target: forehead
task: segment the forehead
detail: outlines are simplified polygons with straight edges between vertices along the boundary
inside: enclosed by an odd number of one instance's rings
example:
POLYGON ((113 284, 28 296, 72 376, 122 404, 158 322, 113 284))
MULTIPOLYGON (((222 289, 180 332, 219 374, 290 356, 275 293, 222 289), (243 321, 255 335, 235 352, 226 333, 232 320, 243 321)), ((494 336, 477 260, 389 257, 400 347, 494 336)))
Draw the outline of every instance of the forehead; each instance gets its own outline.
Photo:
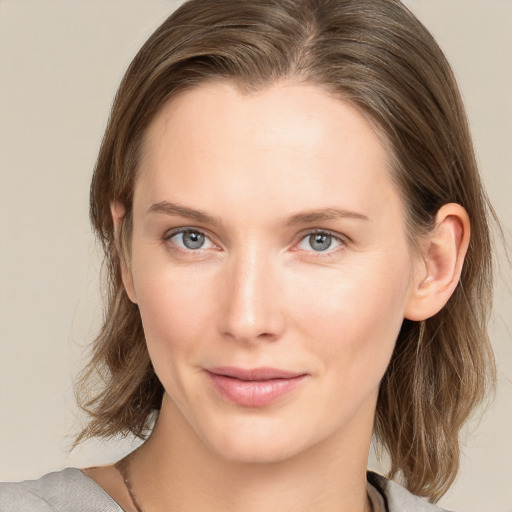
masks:
MULTIPOLYGON (((359 109, 319 86, 304 82, 283 80, 255 92, 244 92, 228 80, 212 80, 187 89, 170 98, 158 112, 146 132, 146 141, 154 151, 164 138, 166 144, 175 140, 186 138, 188 142, 196 143, 197 149, 206 148, 211 141, 218 143, 220 138, 237 140, 254 145, 267 146, 273 141, 282 145, 297 145, 306 141, 311 144, 323 142, 327 145, 334 138, 340 146, 353 134, 357 132, 360 138, 364 133, 366 142, 380 135, 359 109)), ((372 144, 379 141, 373 140, 367 146, 368 152, 377 149, 386 160, 383 144, 372 144)))
POLYGON ((158 113, 147 130, 137 192, 145 196, 146 201, 169 200, 165 195, 181 195, 180 199, 192 201, 212 193, 236 203, 236 198, 246 201, 274 201, 279 209, 291 211, 300 203, 311 208, 331 203, 341 204, 345 208, 371 210, 384 201, 398 201, 388 170, 388 153, 369 121, 353 106, 330 95, 317 85, 293 82, 280 82, 255 93, 244 94, 229 82, 210 82, 187 90, 172 98, 158 113))

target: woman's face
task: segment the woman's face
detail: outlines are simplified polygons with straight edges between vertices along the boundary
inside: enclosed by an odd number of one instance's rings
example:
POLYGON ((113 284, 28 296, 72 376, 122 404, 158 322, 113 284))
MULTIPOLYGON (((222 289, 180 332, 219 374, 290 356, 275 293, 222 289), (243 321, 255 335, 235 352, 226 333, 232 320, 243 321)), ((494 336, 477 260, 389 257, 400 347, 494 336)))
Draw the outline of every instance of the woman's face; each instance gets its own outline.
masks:
POLYGON ((160 111, 148 130, 144 156, 135 190, 131 269, 125 272, 125 283, 131 299, 139 305, 151 360, 166 392, 162 414, 172 414, 179 428, 191 433, 212 451, 232 460, 266 462, 286 459, 319 444, 344 443, 356 450, 369 444, 379 384, 388 365, 411 293, 415 265, 408 248, 403 207, 390 178, 386 151, 364 117, 354 108, 312 85, 282 82, 252 95, 243 95, 227 82, 204 84, 178 95, 160 111))

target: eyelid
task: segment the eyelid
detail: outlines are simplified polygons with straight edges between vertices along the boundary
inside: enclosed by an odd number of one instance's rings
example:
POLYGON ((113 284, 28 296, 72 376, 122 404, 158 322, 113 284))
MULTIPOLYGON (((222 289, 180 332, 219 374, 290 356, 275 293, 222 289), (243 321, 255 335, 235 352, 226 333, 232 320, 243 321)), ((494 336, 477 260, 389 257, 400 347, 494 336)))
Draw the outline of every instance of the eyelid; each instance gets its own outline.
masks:
POLYGON ((328 235, 340 243, 340 246, 331 250, 329 249, 325 251, 313 251, 315 250, 303 251, 310 255, 317 257, 328 256, 332 255, 345 248, 350 241, 348 237, 339 233, 334 232, 327 229, 315 228, 306 231, 300 234, 298 240, 292 248, 292 251, 297 252, 302 250, 297 248, 298 244, 308 237, 315 234, 323 234, 328 235))
MULTIPOLYGON (((327 256, 331 255, 345 248, 350 239, 345 235, 331 231, 327 229, 317 228, 304 231, 298 235, 298 239, 291 249, 294 252, 302 251, 296 247, 301 241, 310 236, 316 234, 327 234, 340 243, 340 247, 331 250, 321 251, 316 251, 312 250, 304 252, 316 257, 327 256)), ((162 238, 165 243, 171 242, 171 239, 178 234, 192 231, 200 233, 204 235, 209 240, 212 245, 218 249, 220 246, 213 241, 207 230, 191 226, 182 226, 180 227, 172 228, 165 233, 162 238)), ((186 253, 199 253, 207 249, 189 249, 177 246, 176 244, 172 244, 174 249, 186 253)))
POLYGON ((210 248, 205 249, 201 248, 197 249, 189 249, 185 247, 181 247, 174 243, 170 240, 175 236, 181 233, 192 232, 196 232, 202 234, 205 238, 209 240, 214 247, 219 248, 218 244, 213 241, 211 236, 209 235, 207 231, 201 228, 197 228, 192 226, 180 226, 182 227, 173 228, 169 230, 163 235, 162 240, 166 243, 172 244, 172 249, 175 250, 190 254, 199 253, 210 248))

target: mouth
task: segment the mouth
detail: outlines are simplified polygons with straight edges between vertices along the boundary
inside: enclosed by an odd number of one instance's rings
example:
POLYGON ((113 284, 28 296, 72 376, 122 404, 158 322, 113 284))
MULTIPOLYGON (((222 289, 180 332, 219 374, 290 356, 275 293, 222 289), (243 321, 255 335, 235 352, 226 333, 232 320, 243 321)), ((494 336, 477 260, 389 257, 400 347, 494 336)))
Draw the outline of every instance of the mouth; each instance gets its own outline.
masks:
POLYGON ((299 387, 308 374, 266 367, 248 369, 235 367, 217 367, 205 370, 217 393, 230 402, 240 406, 253 408, 266 406, 275 403, 299 387))

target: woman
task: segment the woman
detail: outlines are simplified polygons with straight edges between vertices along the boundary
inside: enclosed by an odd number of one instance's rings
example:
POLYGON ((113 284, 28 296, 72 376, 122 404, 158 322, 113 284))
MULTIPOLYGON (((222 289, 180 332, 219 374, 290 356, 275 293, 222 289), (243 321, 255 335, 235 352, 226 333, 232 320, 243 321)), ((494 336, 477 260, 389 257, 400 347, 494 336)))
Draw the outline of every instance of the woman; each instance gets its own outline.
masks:
POLYGON ((100 153, 91 188, 91 217, 109 263, 110 292, 107 316, 83 385, 101 371, 106 385, 82 405, 91 413, 91 422, 77 440, 129 432, 148 439, 140 448, 115 465, 54 473, 28 484, 4 484, 2 510, 41 509, 41 501, 84 510, 374 510, 440 510, 415 495, 436 501, 452 483, 458 468, 460 428, 482 398, 495 370, 485 325, 491 293, 491 255, 487 217, 490 210, 480 183, 460 96, 446 60, 428 32, 397 0, 218 1, 194 0, 183 5, 151 37, 133 61, 119 89, 100 153), (372 433, 391 455, 391 477, 399 476, 408 490, 365 470, 372 433))

